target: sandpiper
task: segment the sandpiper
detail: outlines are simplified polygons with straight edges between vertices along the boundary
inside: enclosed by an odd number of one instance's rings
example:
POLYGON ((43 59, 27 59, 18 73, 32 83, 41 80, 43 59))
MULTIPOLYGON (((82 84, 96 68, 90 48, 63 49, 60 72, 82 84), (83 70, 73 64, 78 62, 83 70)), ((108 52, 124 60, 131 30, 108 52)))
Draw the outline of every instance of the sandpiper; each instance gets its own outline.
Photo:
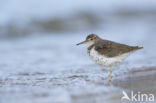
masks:
POLYGON ((109 82, 109 84, 111 84, 112 70, 112 66, 114 66, 118 65, 127 57, 133 52, 137 50, 144 48, 142 47, 134 46, 130 46, 123 44, 118 43, 111 41, 102 39, 98 36, 95 34, 91 34, 87 36, 86 40, 82 42, 77 44, 78 45, 83 44, 87 44, 88 46, 88 53, 91 58, 98 64, 106 67, 110 67, 109 82))

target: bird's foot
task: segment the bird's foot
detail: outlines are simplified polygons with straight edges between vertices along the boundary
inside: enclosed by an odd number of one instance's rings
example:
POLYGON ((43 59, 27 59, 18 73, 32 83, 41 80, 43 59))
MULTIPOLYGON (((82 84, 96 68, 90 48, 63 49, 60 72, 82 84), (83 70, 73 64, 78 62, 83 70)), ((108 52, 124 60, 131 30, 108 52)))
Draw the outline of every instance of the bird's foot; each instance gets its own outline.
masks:
POLYGON ((111 87, 112 85, 111 77, 109 77, 108 83, 111 87))

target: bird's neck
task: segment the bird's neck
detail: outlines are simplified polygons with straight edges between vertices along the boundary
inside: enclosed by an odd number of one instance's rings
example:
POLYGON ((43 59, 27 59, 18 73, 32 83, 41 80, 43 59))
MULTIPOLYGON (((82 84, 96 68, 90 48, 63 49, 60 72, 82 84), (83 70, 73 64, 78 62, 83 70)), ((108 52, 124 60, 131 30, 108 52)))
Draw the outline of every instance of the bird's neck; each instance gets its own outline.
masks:
POLYGON ((89 46, 88 47, 89 52, 94 46, 94 44, 93 44, 89 46))

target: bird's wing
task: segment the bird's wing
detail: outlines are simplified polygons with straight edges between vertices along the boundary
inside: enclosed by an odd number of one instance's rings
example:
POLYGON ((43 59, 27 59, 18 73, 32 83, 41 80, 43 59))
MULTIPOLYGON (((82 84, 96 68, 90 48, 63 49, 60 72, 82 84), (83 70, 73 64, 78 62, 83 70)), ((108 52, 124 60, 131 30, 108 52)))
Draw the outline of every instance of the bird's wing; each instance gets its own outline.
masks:
POLYGON ((95 51, 96 49, 99 53, 108 57, 114 57, 124 53, 126 53, 139 49, 139 47, 137 46, 130 46, 118 43, 112 42, 113 41, 104 40, 100 42, 95 44, 95 51))

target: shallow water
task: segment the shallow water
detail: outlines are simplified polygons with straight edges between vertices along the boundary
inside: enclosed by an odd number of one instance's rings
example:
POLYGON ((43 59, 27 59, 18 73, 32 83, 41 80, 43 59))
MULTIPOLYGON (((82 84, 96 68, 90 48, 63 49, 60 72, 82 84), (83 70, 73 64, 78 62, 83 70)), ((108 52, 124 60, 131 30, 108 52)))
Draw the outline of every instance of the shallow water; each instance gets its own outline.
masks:
MULTIPOLYGON (((94 103, 104 103, 105 100, 108 103, 121 102, 120 98, 122 97, 122 90, 131 91, 131 90, 155 93, 155 86, 156 81, 154 80, 155 76, 155 68, 150 68, 155 66, 156 58, 152 51, 156 49, 147 50, 151 47, 151 42, 145 42, 147 35, 137 35, 142 38, 137 45, 144 45, 144 49, 134 53, 128 58, 119 66, 113 68, 113 76, 112 80, 113 86, 109 86, 107 82, 108 82, 109 69, 104 67, 97 66, 88 56, 85 46, 76 46, 75 44, 81 41, 85 38, 84 35, 72 35, 59 35, 35 36, 18 39, 4 40, 0 41, 0 55, 1 59, 0 64, 0 102, 3 103, 40 103, 87 103, 85 102, 94 103), (148 45, 148 49, 146 48, 148 45)), ((127 44, 133 44, 137 39, 126 42, 126 38, 133 38, 133 35, 123 38, 109 38, 119 42, 123 42, 127 44)), ((102 37, 106 37, 108 35, 103 34, 102 37)), ((109 37, 114 37, 113 35, 109 35, 109 37)))

